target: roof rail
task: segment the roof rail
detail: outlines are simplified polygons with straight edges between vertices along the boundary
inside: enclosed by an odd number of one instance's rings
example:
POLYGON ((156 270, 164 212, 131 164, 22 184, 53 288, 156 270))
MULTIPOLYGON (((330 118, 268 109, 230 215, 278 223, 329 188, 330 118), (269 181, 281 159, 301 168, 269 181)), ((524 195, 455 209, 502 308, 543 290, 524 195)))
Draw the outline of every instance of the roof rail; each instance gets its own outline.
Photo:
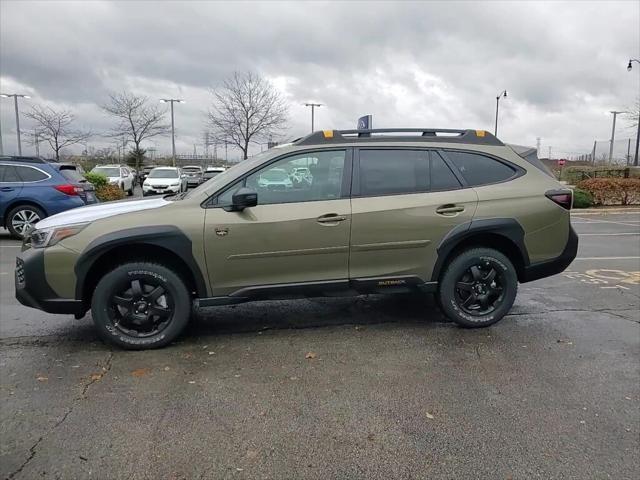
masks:
POLYGON ((36 157, 24 156, 6 156, 2 155, 4 156, 0 156, 0 161, 6 162, 10 162, 31 163, 39 164, 50 163, 46 160, 41 158, 36 157))
POLYGON ((351 143, 403 142, 436 142, 504 146, 502 142, 492 134, 484 130, 456 129, 412 128, 386 128, 382 129, 352 130, 333 130, 317 131, 296 141, 295 145, 305 145, 351 143), (419 135, 401 135, 410 134, 421 134, 419 135), (389 134, 401 134, 399 135, 387 135, 389 134))

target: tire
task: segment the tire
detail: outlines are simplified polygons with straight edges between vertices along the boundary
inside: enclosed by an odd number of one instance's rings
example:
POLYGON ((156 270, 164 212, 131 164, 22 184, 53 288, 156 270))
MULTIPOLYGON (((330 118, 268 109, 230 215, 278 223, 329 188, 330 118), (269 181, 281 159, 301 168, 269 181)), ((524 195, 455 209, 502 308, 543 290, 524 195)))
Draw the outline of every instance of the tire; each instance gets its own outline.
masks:
POLYGON ((100 279, 94 292, 91 304, 92 317, 100 337, 105 341, 125 349, 135 349, 139 350, 163 347, 171 342, 181 333, 188 323, 191 311, 191 299, 183 279, 169 268, 159 264, 148 262, 133 262, 120 265, 100 279))
POLYGON ((134 185, 132 182, 131 188, 127 191, 127 195, 129 196, 133 196, 134 192, 134 185))
POLYGON ((9 231, 11 236, 15 238, 21 239, 29 228, 38 221, 43 219, 47 216, 42 210, 37 207, 30 205, 19 205, 15 207, 7 214, 6 227, 9 231))
POLYGON ((448 263, 440 282, 437 297, 444 314, 454 322, 463 327, 472 328, 489 326, 501 320, 510 310, 516 297, 518 285, 517 273, 511 261, 499 251, 487 248, 474 248, 464 251, 459 254, 448 263))

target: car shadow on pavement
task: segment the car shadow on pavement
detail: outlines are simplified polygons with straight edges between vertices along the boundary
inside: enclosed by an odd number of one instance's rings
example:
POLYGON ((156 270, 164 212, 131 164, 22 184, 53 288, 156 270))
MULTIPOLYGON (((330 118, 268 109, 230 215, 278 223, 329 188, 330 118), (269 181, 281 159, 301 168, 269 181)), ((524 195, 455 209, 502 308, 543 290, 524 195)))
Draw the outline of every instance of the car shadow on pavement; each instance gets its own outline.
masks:
POLYGON ((416 294, 398 294, 394 295, 366 295, 354 297, 324 297, 296 300, 258 302, 228 306, 202 309, 193 316, 183 338, 207 335, 256 332, 267 330, 316 328, 345 325, 365 325, 385 323, 440 323, 449 322, 442 314, 432 295, 416 294))

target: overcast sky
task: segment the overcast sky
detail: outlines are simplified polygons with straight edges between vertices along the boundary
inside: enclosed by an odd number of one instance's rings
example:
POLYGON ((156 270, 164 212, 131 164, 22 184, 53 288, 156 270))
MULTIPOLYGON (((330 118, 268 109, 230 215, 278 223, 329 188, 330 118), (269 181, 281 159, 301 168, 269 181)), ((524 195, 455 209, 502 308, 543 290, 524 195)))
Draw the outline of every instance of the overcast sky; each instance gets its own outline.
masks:
MULTIPOLYGON (((499 137, 505 141, 533 146, 540 136, 544 155, 552 145, 552 157, 589 152, 595 139, 606 141, 611 135, 611 111, 630 108, 640 93, 640 64, 629 74, 625 68, 630 57, 640 58, 640 2, 593 1, 589 2, 337 2, 333 3, 120 1, 116 2, 0 1, 0 88, 3 93, 24 93, 33 97, 20 103, 23 110, 36 103, 74 110, 78 126, 105 133, 113 122, 100 109, 110 91, 125 90, 148 96, 152 101, 168 96, 184 98, 188 103, 176 106, 177 153, 201 152, 206 113, 211 100, 210 91, 234 71, 252 70, 270 79, 288 100, 290 107, 290 138, 301 136, 310 130, 310 111, 300 104, 312 100, 325 104, 316 113, 316 129, 354 128, 358 115, 372 114, 375 127, 433 127, 493 129, 496 95, 506 88, 509 97, 500 101, 499 137)), ((1 99, 2 138, 6 154, 15 152, 15 123, 12 100, 1 99)), ((615 136, 620 139, 635 136, 623 119, 615 136)), ((170 151, 170 139, 153 140, 159 152, 170 151)), ((112 142, 98 136, 89 142, 96 146, 112 142)), ((34 128, 28 119, 21 116, 21 129, 34 128)), ((22 153, 33 153, 33 146, 25 145, 22 153)))

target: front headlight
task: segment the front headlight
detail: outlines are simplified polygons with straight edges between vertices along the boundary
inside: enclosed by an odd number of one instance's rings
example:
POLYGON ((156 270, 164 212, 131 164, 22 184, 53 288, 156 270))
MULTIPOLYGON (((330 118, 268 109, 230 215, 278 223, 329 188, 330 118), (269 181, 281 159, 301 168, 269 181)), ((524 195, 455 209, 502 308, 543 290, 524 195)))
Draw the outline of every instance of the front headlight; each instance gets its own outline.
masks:
POLYGON ((75 235, 82 231, 89 223, 83 223, 81 224, 67 225, 65 226, 36 229, 31 232, 31 244, 32 248, 42 248, 52 246, 64 239, 75 235))

